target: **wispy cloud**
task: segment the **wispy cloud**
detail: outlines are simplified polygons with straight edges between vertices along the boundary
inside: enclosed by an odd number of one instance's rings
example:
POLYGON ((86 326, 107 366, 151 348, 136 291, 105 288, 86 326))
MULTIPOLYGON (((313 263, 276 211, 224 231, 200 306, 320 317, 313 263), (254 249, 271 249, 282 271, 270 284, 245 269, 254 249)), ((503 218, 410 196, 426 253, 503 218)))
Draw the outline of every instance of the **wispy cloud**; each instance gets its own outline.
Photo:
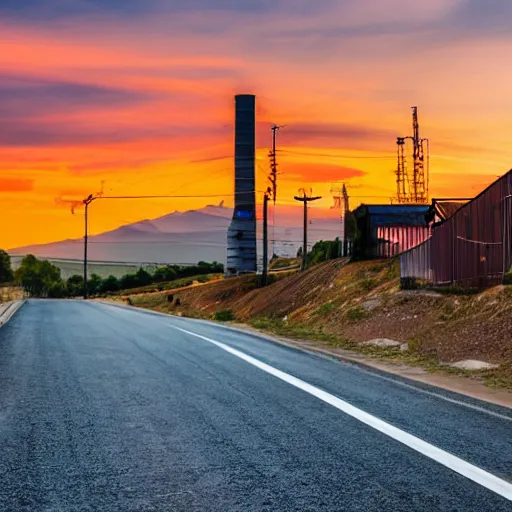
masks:
POLYGON ((0 176, 0 193, 5 192, 27 192, 33 189, 34 180, 30 179, 14 178, 9 178, 11 177, 4 178, 0 176))
POLYGON ((35 117, 49 113, 67 113, 79 109, 99 109, 103 111, 113 108, 155 99, 156 94, 150 94, 143 91, 122 89, 105 86, 66 81, 60 81, 38 77, 5 73, 0 72, 0 115, 5 119, 35 117))
POLYGON ((282 165, 283 177, 288 180, 293 180, 305 182, 309 181, 317 183, 322 182, 329 183, 342 181, 365 176, 367 173, 358 169, 322 163, 295 163, 291 165, 282 165))
POLYGON ((315 147, 325 147, 350 148, 357 149, 363 147, 371 147, 376 148, 388 145, 393 142, 396 135, 396 131, 380 128, 344 123, 321 123, 303 122, 293 124, 287 127, 283 134, 283 139, 284 144, 315 147))

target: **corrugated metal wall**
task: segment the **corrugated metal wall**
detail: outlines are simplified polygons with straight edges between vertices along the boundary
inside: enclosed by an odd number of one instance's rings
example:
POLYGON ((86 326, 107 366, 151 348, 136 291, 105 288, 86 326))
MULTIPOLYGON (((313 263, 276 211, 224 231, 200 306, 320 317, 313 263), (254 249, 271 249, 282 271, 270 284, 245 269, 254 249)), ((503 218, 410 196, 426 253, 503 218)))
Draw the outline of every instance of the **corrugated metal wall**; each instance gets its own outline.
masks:
POLYGON ((373 252, 372 256, 378 258, 390 258, 396 256, 412 247, 416 246, 426 240, 430 235, 430 228, 426 226, 384 226, 376 228, 376 233, 377 245, 373 248, 373 252))
POLYGON ((463 287, 484 287, 501 282, 504 274, 512 265, 512 171, 510 171, 460 210, 434 231, 428 244, 417 247, 400 256, 402 277, 416 277, 422 279, 430 273, 430 279, 436 284, 457 284, 463 287), (430 258, 426 258, 424 252, 430 246, 430 258))
POLYGON ((431 239, 427 239, 426 241, 412 249, 405 252, 400 255, 400 270, 402 279, 413 278, 419 279, 427 281, 432 281, 432 273, 430 260, 431 254, 431 239))

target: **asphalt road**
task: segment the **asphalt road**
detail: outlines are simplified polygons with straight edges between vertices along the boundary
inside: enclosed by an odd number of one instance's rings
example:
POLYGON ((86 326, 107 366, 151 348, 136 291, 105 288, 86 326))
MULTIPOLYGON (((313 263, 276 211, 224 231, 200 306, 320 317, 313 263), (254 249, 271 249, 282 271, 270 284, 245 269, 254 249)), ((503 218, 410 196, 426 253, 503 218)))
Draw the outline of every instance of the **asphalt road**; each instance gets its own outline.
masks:
POLYGON ((512 411, 425 387, 408 386, 402 379, 382 378, 380 374, 298 350, 291 349, 216 325, 100 304, 75 301, 29 301, 0 332, 0 511, 391 511, 512 511, 512 411))

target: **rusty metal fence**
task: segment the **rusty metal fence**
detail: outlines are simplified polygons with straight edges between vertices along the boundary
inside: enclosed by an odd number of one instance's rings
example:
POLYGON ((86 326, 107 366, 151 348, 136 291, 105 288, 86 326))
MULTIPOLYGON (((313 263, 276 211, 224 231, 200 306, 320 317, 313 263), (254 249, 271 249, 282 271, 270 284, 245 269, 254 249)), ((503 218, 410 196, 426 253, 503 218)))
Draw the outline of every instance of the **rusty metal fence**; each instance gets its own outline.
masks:
POLYGON ((401 279, 418 279, 428 281, 432 281, 432 271, 430 259, 431 255, 431 239, 427 239, 427 240, 415 247, 405 252, 400 255, 400 269, 401 279))
POLYGON ((512 265, 512 170, 459 210, 443 224, 434 230, 430 239, 414 248, 400 255, 401 278, 416 278, 430 281, 437 285, 457 284, 463 287, 485 287, 502 282, 505 273, 509 271, 512 265))

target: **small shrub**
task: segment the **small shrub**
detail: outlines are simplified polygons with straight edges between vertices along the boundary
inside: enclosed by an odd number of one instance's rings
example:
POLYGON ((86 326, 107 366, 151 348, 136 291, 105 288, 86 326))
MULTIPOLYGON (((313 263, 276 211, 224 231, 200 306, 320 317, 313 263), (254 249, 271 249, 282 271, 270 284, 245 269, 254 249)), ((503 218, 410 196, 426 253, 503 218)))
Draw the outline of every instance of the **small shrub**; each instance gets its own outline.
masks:
POLYGON ((400 268, 399 261, 396 259, 392 260, 391 260, 390 264, 387 269, 386 273, 386 277, 389 279, 394 279, 400 277, 400 268))
POLYGON ((363 290, 367 292, 368 292, 377 287, 377 281, 372 278, 368 278, 361 281, 360 285, 362 289, 363 290))
POLYGON ((417 353, 420 351, 421 347, 421 341, 419 337, 412 337, 408 342, 408 351, 411 353, 417 353))
POLYGON ((474 295, 479 293, 481 291, 477 288, 462 288, 457 285, 454 285, 446 287, 433 287, 432 290, 442 294, 451 295, 463 295, 461 296, 470 295, 474 295))
POLYGON ((233 312, 230 310, 226 310, 222 311, 219 311, 214 314, 213 319, 217 321, 224 322, 233 321, 235 318, 233 312))
POLYGON ((359 306, 357 306, 348 310, 346 314, 347 319, 352 322, 358 321, 363 319, 367 317, 368 313, 365 309, 359 306))
POLYGON ((333 307, 334 309, 334 305, 331 301, 320 306, 316 311, 317 314, 321 315, 325 315, 332 311, 333 307))
POLYGON ((506 285, 512 285, 512 270, 511 270, 505 274, 503 280, 503 284, 506 285))

